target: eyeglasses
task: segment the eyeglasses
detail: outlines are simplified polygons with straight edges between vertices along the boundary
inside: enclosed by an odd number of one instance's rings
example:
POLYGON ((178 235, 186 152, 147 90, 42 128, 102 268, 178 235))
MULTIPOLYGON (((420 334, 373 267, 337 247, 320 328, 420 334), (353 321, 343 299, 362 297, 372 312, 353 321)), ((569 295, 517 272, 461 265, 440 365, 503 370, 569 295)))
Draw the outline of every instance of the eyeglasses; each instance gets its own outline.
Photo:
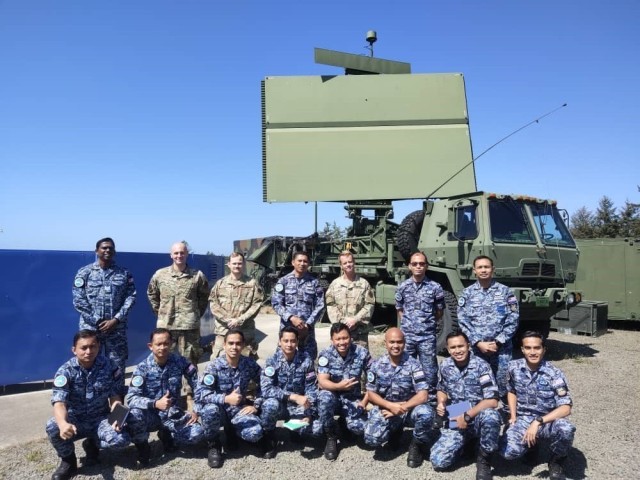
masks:
POLYGON ((426 262, 411 262, 409 265, 414 267, 419 266, 423 267, 426 266, 426 262))

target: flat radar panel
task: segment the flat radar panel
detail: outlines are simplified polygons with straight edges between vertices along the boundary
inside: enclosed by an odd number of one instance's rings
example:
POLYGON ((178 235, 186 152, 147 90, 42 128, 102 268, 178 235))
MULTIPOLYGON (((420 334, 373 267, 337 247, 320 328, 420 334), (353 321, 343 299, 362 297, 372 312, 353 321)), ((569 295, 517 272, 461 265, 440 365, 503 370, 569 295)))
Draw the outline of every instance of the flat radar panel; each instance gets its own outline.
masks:
POLYGON ((267 202, 385 200, 433 197, 446 197, 476 190, 463 75, 457 74, 409 74, 286 77, 266 77, 262 84, 263 144, 263 199, 267 202), (469 166, 450 180, 465 164, 469 166))

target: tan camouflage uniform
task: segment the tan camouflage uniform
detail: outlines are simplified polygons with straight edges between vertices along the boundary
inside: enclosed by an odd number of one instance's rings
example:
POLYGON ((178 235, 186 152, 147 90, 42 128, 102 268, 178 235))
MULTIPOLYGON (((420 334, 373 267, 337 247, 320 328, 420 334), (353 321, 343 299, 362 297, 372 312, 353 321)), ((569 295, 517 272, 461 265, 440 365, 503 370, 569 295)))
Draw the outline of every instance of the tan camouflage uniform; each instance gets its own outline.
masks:
MULTIPOLYGON (((153 310, 157 317, 157 327, 170 329, 174 342, 174 350, 186 358, 196 366, 199 362, 202 351, 200 344, 200 320, 206 311, 209 288, 207 279, 201 271, 187 267, 183 273, 173 267, 169 266, 158 270, 152 277, 147 290, 147 295, 153 310)), ((191 395, 191 390, 187 383, 183 381, 183 394, 191 395)))
POLYGON ((327 313, 331 323, 345 322, 346 318, 353 317, 358 321, 356 327, 351 332, 353 342, 363 347, 368 349, 368 341, 369 323, 374 311, 375 301, 375 295, 368 282, 364 279, 358 276, 353 282, 346 279, 342 276, 335 279, 330 285, 325 295, 325 301, 327 308, 327 313))
POLYGON ((264 295, 262 290, 255 280, 251 277, 244 275, 236 281, 231 274, 220 279, 214 286, 209 296, 210 309, 215 318, 215 330, 216 338, 212 347, 211 360, 215 359, 223 352, 224 342, 223 336, 229 331, 228 322, 233 319, 237 320, 236 328, 242 331, 245 337, 245 347, 241 354, 257 360, 258 343, 255 338, 255 319, 264 300, 264 295))

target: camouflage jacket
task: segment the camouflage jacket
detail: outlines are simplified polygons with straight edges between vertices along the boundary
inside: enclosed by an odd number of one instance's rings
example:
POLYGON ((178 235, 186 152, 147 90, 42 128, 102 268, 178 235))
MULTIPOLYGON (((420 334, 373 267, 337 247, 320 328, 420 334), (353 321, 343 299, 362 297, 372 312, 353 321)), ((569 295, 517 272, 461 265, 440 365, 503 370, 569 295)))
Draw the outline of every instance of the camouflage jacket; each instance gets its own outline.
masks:
POLYGON ((325 301, 329 318, 332 323, 344 322, 346 318, 353 318, 359 322, 354 332, 359 333, 368 331, 368 324, 373 314, 375 303, 375 297, 372 289, 368 281, 358 276, 354 281, 350 281, 341 276, 333 281, 329 287, 325 295, 325 301))
POLYGON ((157 326, 159 327, 177 330, 185 330, 198 329, 200 325, 200 319, 206 310, 209 291, 208 282, 204 274, 197 270, 187 267, 183 273, 171 266, 167 266, 155 272, 147 288, 147 295, 152 308, 157 317, 157 326))
POLYGON ((264 299, 263 291, 254 279, 246 275, 242 275, 241 279, 235 280, 232 275, 227 275, 218 281, 213 287, 209 296, 210 309, 215 318, 215 334, 224 335, 228 330, 228 321, 237 320, 237 327, 244 331, 251 331, 255 329, 255 318, 259 312, 264 299))

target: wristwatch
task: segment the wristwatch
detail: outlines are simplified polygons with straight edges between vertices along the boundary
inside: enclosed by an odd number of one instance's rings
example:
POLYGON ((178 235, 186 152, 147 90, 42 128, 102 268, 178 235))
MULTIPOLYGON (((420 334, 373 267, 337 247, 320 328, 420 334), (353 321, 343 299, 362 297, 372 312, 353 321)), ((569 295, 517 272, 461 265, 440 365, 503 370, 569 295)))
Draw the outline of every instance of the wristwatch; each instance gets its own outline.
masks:
POLYGON ((464 420, 466 423, 470 423, 472 419, 468 414, 468 413, 465 412, 463 416, 464 420))
POLYGON ((538 422, 541 425, 545 424, 544 423, 543 417, 541 416, 537 416, 534 420, 538 422))

